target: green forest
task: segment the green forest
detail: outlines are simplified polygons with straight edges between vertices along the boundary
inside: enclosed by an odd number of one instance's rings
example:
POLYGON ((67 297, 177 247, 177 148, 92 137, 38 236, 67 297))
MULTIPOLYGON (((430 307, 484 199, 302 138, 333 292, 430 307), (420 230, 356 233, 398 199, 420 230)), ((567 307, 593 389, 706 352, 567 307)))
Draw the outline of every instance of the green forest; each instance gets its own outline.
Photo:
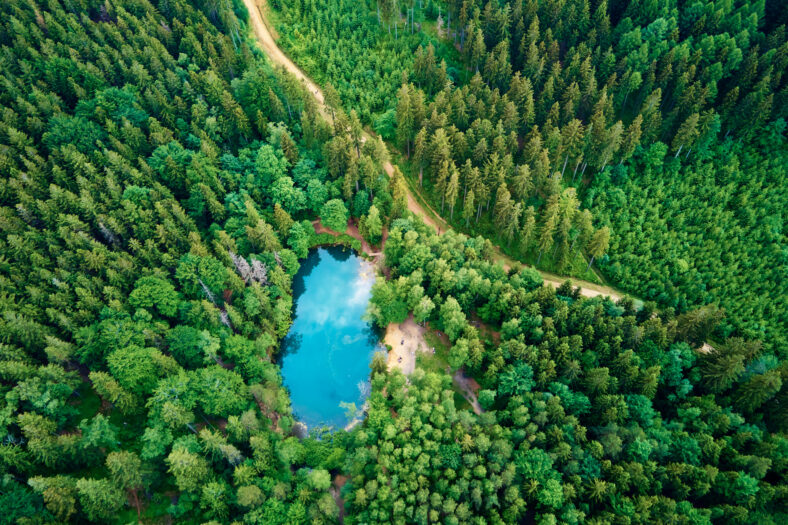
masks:
POLYGON ((586 271, 593 256, 606 279, 637 296, 680 311, 692 306, 715 303, 733 314, 720 328, 718 338, 736 334, 780 343, 784 355, 788 322, 784 210, 788 208, 785 125, 788 105, 786 12, 768 13, 779 2, 601 2, 594 6, 585 1, 402 3, 384 0, 370 3, 366 15, 348 0, 290 2, 280 1, 282 42, 298 63, 335 88, 343 103, 368 119, 380 135, 400 148, 407 161, 403 170, 418 180, 435 207, 461 231, 493 237, 508 254, 547 270, 594 280, 586 271), (401 23, 397 37, 386 29, 401 23))
POLYGON ((6 0, 0 11, 0 524, 126 523, 249 524, 739 524, 780 525, 788 520, 788 7, 776 0, 427 0, 6 0), (407 376, 379 351, 370 360, 370 391, 359 426, 300 430, 279 366, 283 341, 294 319, 294 280, 312 248, 339 243, 376 262, 367 319, 382 331, 412 320, 431 346, 407 376), (322 89, 326 104, 260 42, 255 16, 275 32, 279 48, 322 89), (619 292, 620 298, 586 293, 585 280, 619 292))

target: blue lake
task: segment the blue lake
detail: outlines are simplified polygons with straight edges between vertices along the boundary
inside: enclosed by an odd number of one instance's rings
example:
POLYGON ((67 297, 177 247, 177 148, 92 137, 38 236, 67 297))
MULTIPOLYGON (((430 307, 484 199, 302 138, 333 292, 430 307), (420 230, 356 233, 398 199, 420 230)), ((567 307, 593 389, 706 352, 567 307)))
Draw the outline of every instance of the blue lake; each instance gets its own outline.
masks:
POLYGON ((294 303, 294 320, 288 335, 283 339, 280 362, 284 385, 289 389, 294 417, 311 428, 324 425, 342 428, 352 420, 341 403, 353 403, 360 409, 369 392, 370 363, 379 341, 379 335, 364 318, 375 277, 373 265, 349 250, 338 247, 312 249, 293 281, 294 303))

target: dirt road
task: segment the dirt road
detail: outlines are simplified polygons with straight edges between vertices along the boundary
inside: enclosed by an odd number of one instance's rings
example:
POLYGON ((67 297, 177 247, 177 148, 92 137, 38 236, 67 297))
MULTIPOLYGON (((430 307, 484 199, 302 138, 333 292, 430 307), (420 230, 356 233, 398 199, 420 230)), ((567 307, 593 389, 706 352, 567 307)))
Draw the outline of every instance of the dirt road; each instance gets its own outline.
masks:
MULTIPOLYGON (((265 0, 243 0, 248 11, 251 25, 258 42, 265 53, 274 64, 281 66, 294 75, 304 83, 305 87, 316 100, 322 115, 328 120, 331 112, 325 102, 324 94, 318 85, 313 81, 278 47, 270 29, 265 15, 267 7, 265 0)), ((408 186, 407 201, 408 209, 413 213, 421 218, 424 223, 430 226, 440 233, 447 231, 450 227, 441 219, 436 220, 435 217, 441 217, 433 209, 423 205, 414 194, 414 190, 408 186), (426 212, 426 208, 430 209, 431 213, 426 212)), ((572 279, 573 286, 580 286, 582 296, 593 297, 601 295, 610 296, 614 301, 622 298, 623 294, 609 287, 576 279, 572 279)), ((567 279, 547 272, 540 271, 546 284, 557 288, 567 279)), ((500 261, 508 271, 512 261, 495 248, 493 256, 496 261, 500 261)), ((390 161, 386 161, 382 166, 389 176, 393 176, 394 168, 390 161)), ((372 134, 365 131, 362 140, 378 140, 372 134)))
MULTIPOLYGON (((267 7, 265 0, 243 0, 250 15, 250 22, 259 43, 265 53, 274 64, 282 66, 304 83, 305 87, 317 102, 322 115, 329 121, 330 111, 325 102, 324 94, 318 85, 311 80, 306 74, 285 55, 277 45, 269 28, 265 14, 267 7)), ((408 191, 407 200, 408 209, 415 214, 420 216, 424 222, 437 230, 438 226, 434 219, 426 212, 412 194, 408 191)), ((382 166, 390 177, 394 172, 394 166, 387 160, 382 166)), ((377 140, 373 135, 365 131, 362 140, 377 140)))
POLYGON ((265 53, 274 64, 282 66, 304 83, 306 87, 318 102, 323 110, 325 106, 324 96, 321 89, 299 68, 285 55, 277 45, 266 23, 263 13, 267 6, 265 0, 244 0, 244 3, 249 13, 249 19, 255 34, 258 42, 265 53))

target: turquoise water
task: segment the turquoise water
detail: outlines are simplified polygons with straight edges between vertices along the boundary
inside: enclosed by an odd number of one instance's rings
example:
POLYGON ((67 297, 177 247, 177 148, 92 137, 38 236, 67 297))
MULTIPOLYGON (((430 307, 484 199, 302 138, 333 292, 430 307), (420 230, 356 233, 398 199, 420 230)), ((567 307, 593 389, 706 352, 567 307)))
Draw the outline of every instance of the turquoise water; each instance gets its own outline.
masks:
POLYGON ((370 370, 369 366, 380 337, 362 317, 366 310, 375 278, 372 265, 349 250, 338 247, 312 249, 293 281, 294 303, 294 320, 289 332, 282 342, 281 366, 284 385, 289 389, 294 416, 310 428, 325 425, 342 428, 351 420, 340 403, 354 403, 359 409, 368 395, 370 370))

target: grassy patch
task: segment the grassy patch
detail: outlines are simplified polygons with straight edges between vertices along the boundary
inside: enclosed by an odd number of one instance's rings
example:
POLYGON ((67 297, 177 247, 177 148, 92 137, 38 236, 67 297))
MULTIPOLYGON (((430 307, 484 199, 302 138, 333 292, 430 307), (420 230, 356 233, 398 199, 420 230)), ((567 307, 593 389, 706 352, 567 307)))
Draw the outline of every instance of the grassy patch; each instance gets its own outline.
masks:
POLYGON ((417 366, 428 372, 445 373, 449 367, 448 359, 450 344, 439 336, 434 329, 428 327, 424 335, 427 346, 424 352, 418 352, 416 358, 417 366), (430 352, 433 347, 435 349, 435 353, 430 352))
MULTIPOLYGON (((451 345, 445 335, 439 335, 436 330, 428 326, 424 334, 424 338, 427 345, 426 351, 417 353, 416 361, 417 367, 427 372, 451 375, 448 358, 451 345), (433 347, 435 349, 435 353, 430 352, 433 347)), ((454 391, 454 402, 456 407, 461 410, 472 410, 471 406, 462 393, 456 383, 452 382, 452 388, 454 391)))
POLYGON ((454 387, 455 389, 453 399, 454 397, 454 401, 455 407, 459 410, 463 410, 472 411, 472 406, 464 396, 457 390, 456 384, 454 387))

